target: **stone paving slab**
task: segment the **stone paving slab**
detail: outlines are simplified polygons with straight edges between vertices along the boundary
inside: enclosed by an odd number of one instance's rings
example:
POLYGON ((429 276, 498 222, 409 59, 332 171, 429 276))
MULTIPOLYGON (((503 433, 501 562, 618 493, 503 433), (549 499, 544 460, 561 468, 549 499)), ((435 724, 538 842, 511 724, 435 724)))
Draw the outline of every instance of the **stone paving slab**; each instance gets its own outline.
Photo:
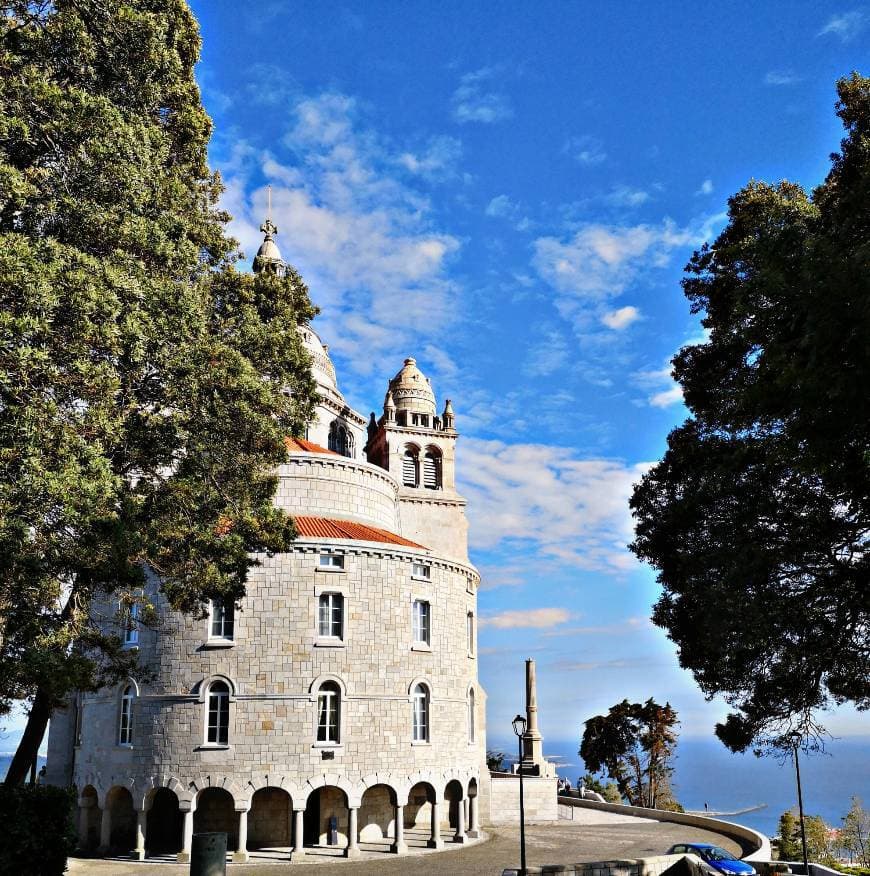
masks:
MULTIPOLYGON (((737 854, 741 854, 740 846, 732 840, 713 832, 692 827, 643 819, 633 819, 619 824, 599 822, 594 824, 563 820, 549 824, 529 826, 526 831, 528 865, 577 863, 611 859, 647 857, 662 854, 674 843, 696 841, 714 842, 737 854)), ((322 858, 315 862, 231 864, 227 867, 228 876, 431 876, 500 876, 503 869, 518 866, 519 829, 513 825, 487 829, 487 839, 472 845, 407 857, 386 855, 355 861, 322 858)), ((96 860, 72 859, 68 871, 71 876, 188 876, 188 867, 183 865, 128 862, 117 860, 96 860)))

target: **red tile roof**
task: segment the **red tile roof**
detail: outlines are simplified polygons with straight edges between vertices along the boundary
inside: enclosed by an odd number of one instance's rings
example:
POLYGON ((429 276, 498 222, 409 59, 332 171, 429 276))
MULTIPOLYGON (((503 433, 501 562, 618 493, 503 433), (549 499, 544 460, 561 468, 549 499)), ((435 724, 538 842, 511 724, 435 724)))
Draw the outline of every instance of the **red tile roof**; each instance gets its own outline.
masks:
POLYGON ((300 438, 292 437, 285 437, 285 444, 289 453, 298 452, 317 453, 333 455, 340 455, 333 451, 316 444, 300 438))
POLYGON ((388 531, 375 527, 355 522, 321 517, 301 516, 294 516, 294 520, 298 533, 302 536, 333 539, 342 539, 386 543, 425 549, 425 547, 388 531))

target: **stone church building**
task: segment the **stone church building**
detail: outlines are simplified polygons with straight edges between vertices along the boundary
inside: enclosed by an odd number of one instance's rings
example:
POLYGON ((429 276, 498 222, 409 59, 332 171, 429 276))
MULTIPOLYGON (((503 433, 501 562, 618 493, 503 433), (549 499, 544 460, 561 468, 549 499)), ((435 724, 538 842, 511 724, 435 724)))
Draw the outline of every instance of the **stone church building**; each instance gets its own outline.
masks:
MULTIPOLYGON (((140 626, 135 608, 125 613, 119 605, 96 606, 103 623, 117 632, 126 648, 137 649, 143 673, 112 688, 80 695, 52 716, 46 780, 78 788, 80 845, 86 850, 145 857, 160 854, 189 860, 193 832, 226 831, 237 862, 257 848, 281 849, 296 858, 324 846, 354 858, 368 844, 402 854, 410 846, 439 846, 478 837, 485 764, 485 696, 478 683, 476 595, 480 576, 468 559, 465 501, 455 490, 456 423, 449 399, 440 407, 429 381, 410 357, 387 385, 382 416, 367 420, 345 402, 326 346, 308 324, 299 327, 321 396, 305 438, 289 439, 275 502, 294 518, 299 536, 288 553, 258 559, 240 604, 212 604, 206 620, 171 612, 152 578, 142 594, 155 606, 157 622, 140 626)), ((253 269, 284 271, 270 219, 253 269)))

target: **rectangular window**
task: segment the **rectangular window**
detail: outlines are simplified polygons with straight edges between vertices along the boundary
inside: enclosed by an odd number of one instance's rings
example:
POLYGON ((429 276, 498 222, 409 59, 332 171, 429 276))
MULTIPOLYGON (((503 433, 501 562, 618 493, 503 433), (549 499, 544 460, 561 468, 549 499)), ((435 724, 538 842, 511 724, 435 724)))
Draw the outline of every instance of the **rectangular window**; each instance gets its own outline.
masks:
POLYGON ((138 602, 134 602, 127 607, 122 605, 121 610, 125 616, 124 620, 123 637, 123 646, 128 647, 138 646, 139 637, 139 629, 140 605, 138 602))
POLYGON ((322 553, 319 557, 319 567, 323 569, 344 569, 344 555, 329 553, 322 553))
POLYGON ((318 695, 318 720, 317 741, 338 743, 339 739, 338 718, 338 695, 337 691, 321 689, 318 695))
POLYGON ((414 562, 412 565, 412 577, 417 579, 430 580, 431 574, 431 567, 425 564, 414 562))
POLYGON ((417 459, 413 454, 407 453, 403 456, 403 486, 414 487, 418 486, 417 477, 417 459))
POLYGON ((472 612, 467 612, 467 650, 469 655, 474 655, 474 616, 472 612))
POLYGON ((343 639, 344 596, 340 593, 322 593, 319 598, 318 636, 325 637, 343 639))
POLYGON ((208 744, 223 745, 228 745, 229 703, 229 692, 212 690, 209 694, 209 702, 207 740, 208 744))
POLYGON ((234 606, 230 601, 229 603, 222 600, 212 600, 211 607, 210 638, 231 641, 234 639, 234 606))
POLYGON ((413 702, 413 740, 416 742, 428 742, 428 698, 424 690, 419 690, 414 693, 413 702))
POLYGON ((430 645, 431 634, 430 621, 430 602, 421 600, 415 600, 413 604, 413 639, 415 644, 419 644, 430 645))

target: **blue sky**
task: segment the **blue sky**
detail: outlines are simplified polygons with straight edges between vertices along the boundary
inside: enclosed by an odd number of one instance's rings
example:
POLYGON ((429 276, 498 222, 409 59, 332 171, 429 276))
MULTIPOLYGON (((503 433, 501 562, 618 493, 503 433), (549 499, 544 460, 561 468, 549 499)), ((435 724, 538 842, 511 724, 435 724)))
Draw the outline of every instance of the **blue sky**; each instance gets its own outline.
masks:
MULTIPOLYGON (((460 488, 468 498, 472 557, 485 576, 480 598, 480 677, 489 694, 489 738, 507 738, 510 718, 522 707, 523 658, 537 658, 543 733, 552 740, 578 739, 582 721, 624 697, 668 699, 679 710, 685 735, 709 735, 725 707, 703 700, 662 632, 647 621, 657 590, 653 575, 625 551, 632 532, 626 503, 634 480, 664 451, 666 433, 686 415, 667 363, 678 347, 701 334, 678 285, 690 252, 722 227, 727 197, 752 178, 820 183, 841 134, 833 109, 836 77, 868 67, 870 7, 852 3, 381 3, 358 4, 195 0, 205 43, 198 74, 215 127, 210 159, 224 176, 233 231, 249 256, 255 251, 270 183, 282 253, 302 272, 322 313, 315 324, 332 351, 343 391, 356 409, 380 411, 386 380, 413 354, 441 397, 452 397, 458 418, 460 488)), ((837 734, 867 732, 866 718, 842 710, 827 722, 837 734)))

